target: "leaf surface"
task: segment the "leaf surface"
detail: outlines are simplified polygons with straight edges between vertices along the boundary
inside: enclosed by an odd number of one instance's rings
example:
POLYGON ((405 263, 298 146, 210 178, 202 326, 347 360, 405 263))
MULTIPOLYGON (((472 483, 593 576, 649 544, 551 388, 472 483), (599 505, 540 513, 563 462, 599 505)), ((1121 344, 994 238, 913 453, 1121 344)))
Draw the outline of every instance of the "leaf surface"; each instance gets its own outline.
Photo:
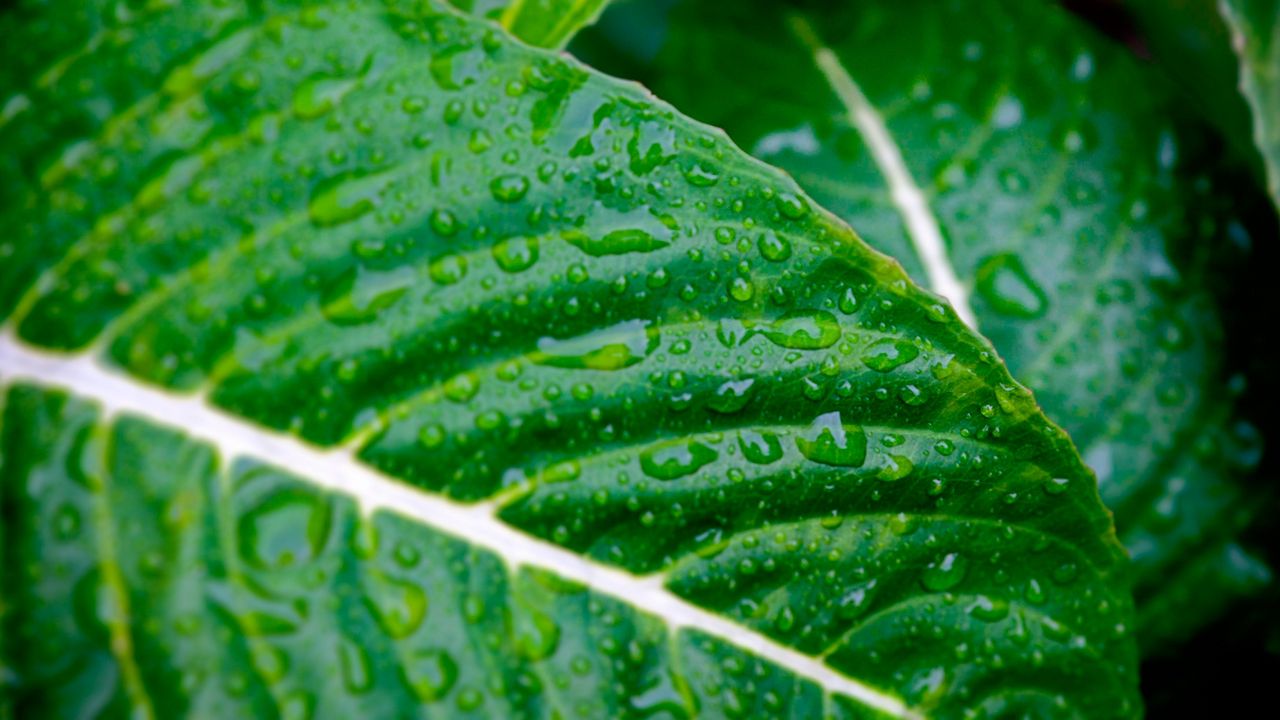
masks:
MULTIPOLYGON (((2 517, 4 574, 4 675, 14 714, 378 716, 413 711, 449 717, 706 716, 960 717, 969 712, 1128 717, 1139 712, 1124 558, 1087 467, 981 338, 779 173, 648 94, 435 4, 231 5, 181 3, 121 17, 70 17, 42 51, 58 70, 15 69, 0 86, 29 103, 1 127, 0 214, 12 232, 0 240, 0 377, 4 382, 2 517)), ((19 14, 6 29, 5 48, 41 21, 19 14)))
POLYGON ((1153 648, 1187 634, 1222 608, 1226 598, 1251 592, 1271 576, 1267 568, 1234 541, 1252 511, 1238 480, 1256 465, 1260 448, 1256 430, 1233 417, 1233 395, 1223 369, 1221 322, 1211 288, 1217 248, 1248 241, 1246 226, 1203 159, 1215 150, 1197 143, 1204 133, 1173 110, 1174 93, 1153 73, 1058 9, 1028 2, 855 4, 810 16, 775 3, 675 4, 666 17, 649 7, 621 6, 578 51, 607 70, 639 78, 686 113, 721 127, 756 156, 789 172, 805 190, 902 263, 910 275, 964 308, 1050 415, 1067 429, 1098 476, 1103 499, 1114 512, 1121 537, 1135 557, 1135 584, 1146 645, 1153 648), (1226 555, 1240 562, 1219 564, 1218 594, 1201 592, 1209 559, 1226 555), (641 46, 625 41, 641 23, 658 36, 641 46))
POLYGON ((581 28, 594 22, 610 0, 449 0, 451 5, 477 16, 494 20, 516 37, 536 47, 561 49, 581 28))
POLYGON ((1219 10, 1231 33, 1231 46, 1239 61, 1239 88, 1252 112, 1252 136, 1266 167, 1268 190, 1276 207, 1280 211, 1280 4, 1272 0, 1219 0, 1219 10))

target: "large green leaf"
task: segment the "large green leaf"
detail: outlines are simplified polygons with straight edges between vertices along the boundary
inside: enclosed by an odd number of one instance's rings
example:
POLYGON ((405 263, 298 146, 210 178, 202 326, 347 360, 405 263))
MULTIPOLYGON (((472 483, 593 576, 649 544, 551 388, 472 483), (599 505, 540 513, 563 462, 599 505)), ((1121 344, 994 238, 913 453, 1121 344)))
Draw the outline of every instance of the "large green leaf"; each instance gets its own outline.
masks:
POLYGON ((1267 581, 1271 572, 1234 540, 1250 514, 1237 480, 1257 463, 1257 432, 1235 420, 1223 366, 1221 325, 1209 284, 1217 249, 1247 241, 1230 196, 1216 191, 1218 179, 1202 171, 1199 127, 1184 128, 1160 79, 1055 6, 994 0, 940 3, 906 0, 888 4, 856 3, 810 16, 784 3, 682 3, 665 18, 649 4, 621 8, 604 22, 610 45, 586 37, 578 50, 608 68, 638 77, 682 110, 723 128, 758 157, 787 170, 811 195, 901 262, 912 276, 967 308, 1022 382, 1034 390, 1050 417, 1065 426, 1099 476, 1103 500, 1114 510, 1121 538, 1132 552, 1143 639, 1151 648, 1186 635, 1237 597, 1267 581), (629 45, 639 24, 658 37, 629 45))
POLYGON ((1139 713, 1124 558, 1087 467, 981 338, 783 176, 641 90, 507 38, 495 28, 431 4, 231 5, 191 2, 81 17, 9 16, 0 46, 17 57, 30 29, 50 30, 34 50, 52 69, 15 57, 0 87, 27 104, 1 127, 0 214, 8 231, 0 241, 0 378, 6 383, 1 466, 4 696, 16 716, 378 716, 412 714, 485 717, 1062 715, 1104 719, 1139 713))

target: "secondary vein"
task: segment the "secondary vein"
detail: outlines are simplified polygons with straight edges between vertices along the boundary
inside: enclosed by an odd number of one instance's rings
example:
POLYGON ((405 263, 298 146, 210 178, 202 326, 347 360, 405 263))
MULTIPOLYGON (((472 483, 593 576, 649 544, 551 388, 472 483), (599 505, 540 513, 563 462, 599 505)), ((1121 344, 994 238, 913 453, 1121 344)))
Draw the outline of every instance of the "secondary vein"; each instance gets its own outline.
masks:
POLYGON ((833 51, 824 45, 808 21, 794 14, 789 20, 793 34, 811 53, 815 64, 845 109, 848 119, 861 134, 889 188, 892 202, 905 223, 908 236, 925 269, 930 289, 950 301, 958 316, 972 328, 977 329, 977 322, 969 302, 969 291, 960 280, 952 264, 938 223, 929 206, 924 193, 915 181, 907 167, 900 148, 889 132, 883 120, 833 51))

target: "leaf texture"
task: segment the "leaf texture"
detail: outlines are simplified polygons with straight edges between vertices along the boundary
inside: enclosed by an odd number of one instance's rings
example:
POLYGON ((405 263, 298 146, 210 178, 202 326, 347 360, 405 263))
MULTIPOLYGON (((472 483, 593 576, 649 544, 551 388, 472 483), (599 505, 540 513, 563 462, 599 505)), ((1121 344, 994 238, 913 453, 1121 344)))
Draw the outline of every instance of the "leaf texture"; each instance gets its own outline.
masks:
POLYGON ((789 172, 805 190, 902 263, 911 276, 972 310, 968 313, 1052 417, 1066 428, 1099 478, 1102 494, 1132 555, 1144 646, 1153 649, 1175 642, 1221 611, 1228 598, 1251 593, 1270 580, 1271 571, 1235 539, 1251 519, 1251 495, 1240 482, 1259 462, 1258 431, 1234 415, 1237 386, 1224 370, 1222 324, 1212 288, 1224 249, 1250 242, 1239 199, 1222 192, 1202 130, 1175 109, 1175 95, 1157 75, 1056 7, 992 0, 983 2, 861 4, 809 14, 777 3, 672 3, 665 14, 649 6, 620 7, 595 36, 580 43, 578 52, 605 69, 640 79, 683 111, 726 130, 758 157, 789 172), (638 24, 650 28, 645 43, 627 43, 638 24))
POLYGON ((7 385, 3 422, 4 614, 7 695, 16 714, 353 716, 414 712, 451 717, 676 716, 964 717, 967 713, 1126 717, 1139 713, 1124 558, 1087 467, 982 339, 784 176, 641 90, 510 39, 494 27, 433 3, 240 4, 183 3, 126 14, 10 15, 4 48, 33 27, 55 30, 38 54, 53 65, 13 63, 0 88, 28 104, 1 126, 4 239, 0 241, 0 376, 7 385))

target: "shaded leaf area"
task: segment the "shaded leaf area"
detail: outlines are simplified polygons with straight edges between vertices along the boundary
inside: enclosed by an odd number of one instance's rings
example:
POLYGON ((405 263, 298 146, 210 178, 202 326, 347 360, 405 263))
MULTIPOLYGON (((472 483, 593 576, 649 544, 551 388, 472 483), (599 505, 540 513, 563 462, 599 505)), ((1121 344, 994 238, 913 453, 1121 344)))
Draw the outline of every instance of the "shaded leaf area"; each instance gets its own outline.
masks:
POLYGON ((5 633, 12 707, 17 717, 336 717, 400 715, 416 707, 433 717, 520 718, 567 717, 872 717, 865 709, 823 694, 818 686, 696 631, 674 631, 623 602, 535 569, 508 567, 495 555, 392 514, 361 515, 350 498, 324 492, 257 461, 241 459, 227 465, 210 447, 174 431, 128 417, 104 424, 91 404, 62 394, 19 385, 8 392, 2 443, 6 472, 0 504, 6 515, 5 633))
POLYGON ((1221 322, 1212 290, 1230 248, 1248 244, 1251 225, 1236 214, 1243 203, 1223 191, 1201 128, 1182 119, 1160 77, 1056 7, 989 1, 985 2, 862 4, 805 13, 805 4, 740 3, 731 8, 697 2, 621 5, 579 43, 577 52, 605 70, 636 77, 695 118, 721 126, 753 154, 789 172, 819 202, 845 219, 922 283, 928 277, 879 164, 814 56, 829 49, 881 116, 942 232, 950 261, 969 293, 979 327, 1053 418, 1067 429, 1096 473, 1123 540, 1132 553, 1143 643, 1152 649, 1185 636, 1238 597, 1269 582, 1271 571, 1235 540, 1250 519, 1251 497, 1239 483, 1257 464, 1261 444, 1255 428, 1237 419, 1233 404, 1243 386, 1225 376, 1221 322))
POLYGON ((1133 16, 1154 61, 1193 100, 1195 111, 1210 120, 1222 133, 1234 150, 1254 167, 1260 181, 1265 183, 1276 207, 1280 207, 1277 168, 1280 163, 1280 135, 1276 118, 1280 116, 1280 100, 1275 89, 1280 83, 1280 6, 1272 0, 1219 0, 1205 3, 1194 0, 1131 0, 1124 5, 1133 16))
POLYGON ((340 446, 409 485, 466 502, 490 500, 508 523, 608 565, 661 576, 671 590, 942 718, 968 710, 1074 712, 1088 718, 1136 714, 1132 621, 1120 550, 1090 474, 1061 430, 1049 423, 985 342, 781 174, 743 154, 717 130, 689 121, 642 90, 509 40, 493 27, 429 5, 328 5, 245 18, 215 33, 155 47, 153 34, 185 38, 165 22, 210 28, 195 5, 185 4, 68 63, 58 81, 0 129, 5 146, 22 149, 6 160, 0 215, 15 232, 1 241, 0 308, 24 343, 93 355, 146 382, 204 396, 220 408, 324 447, 340 446), (154 95, 97 80, 145 65, 154 95))
POLYGON ((1239 87, 1252 113, 1252 136, 1266 166, 1267 186, 1276 208, 1280 211, 1280 4, 1272 0, 1221 0, 1219 10, 1231 33, 1231 47, 1239 61, 1239 87))

